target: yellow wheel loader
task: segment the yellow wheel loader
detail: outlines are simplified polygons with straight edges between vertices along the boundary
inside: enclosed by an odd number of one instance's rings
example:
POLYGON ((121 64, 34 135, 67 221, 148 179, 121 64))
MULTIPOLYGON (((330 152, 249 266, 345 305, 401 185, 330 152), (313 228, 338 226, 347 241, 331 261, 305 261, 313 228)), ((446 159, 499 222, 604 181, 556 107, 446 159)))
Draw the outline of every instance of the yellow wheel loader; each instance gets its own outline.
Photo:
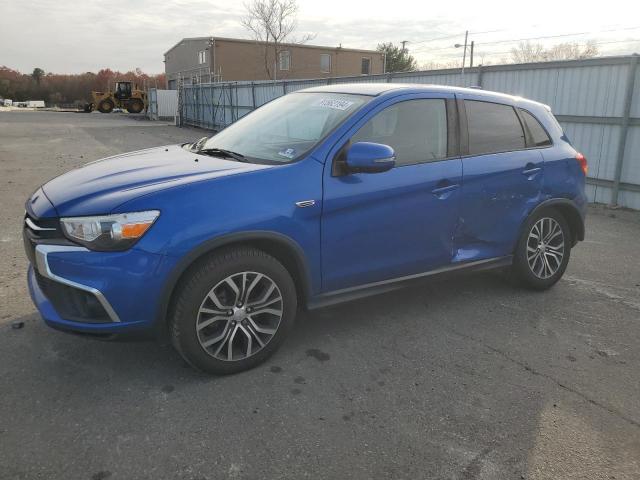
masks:
POLYGON ((85 105, 84 112, 90 112, 96 109, 102 113, 111 113, 114 108, 126 109, 130 113, 141 113, 148 105, 147 96, 145 92, 136 88, 132 89, 132 82, 126 81, 116 81, 114 91, 101 92, 93 91, 92 96, 93 101, 85 105))

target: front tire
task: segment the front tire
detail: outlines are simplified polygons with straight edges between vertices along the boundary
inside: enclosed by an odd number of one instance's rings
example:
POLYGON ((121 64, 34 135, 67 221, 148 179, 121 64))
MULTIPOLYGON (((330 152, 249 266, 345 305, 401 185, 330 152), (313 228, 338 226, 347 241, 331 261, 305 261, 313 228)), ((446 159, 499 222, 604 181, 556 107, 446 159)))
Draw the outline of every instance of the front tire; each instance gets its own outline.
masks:
POLYGON ((173 345, 188 363, 199 370, 215 374, 230 374, 253 368, 266 360, 278 349, 293 325, 297 308, 296 290, 290 274, 280 262, 263 251, 247 247, 222 250, 207 257, 198 265, 191 269, 179 286, 170 316, 170 333, 173 345))
POLYGON ((107 100, 103 100, 98 104, 98 108, 99 112, 104 113, 111 113, 115 107, 114 102, 109 99, 105 99, 107 100))
POLYGON ((566 220, 556 209, 546 209, 529 218, 526 224, 516 249, 512 271, 515 278, 522 284, 527 287, 538 290, 548 289, 556 283, 563 275, 569 262, 571 247, 571 230, 566 220))

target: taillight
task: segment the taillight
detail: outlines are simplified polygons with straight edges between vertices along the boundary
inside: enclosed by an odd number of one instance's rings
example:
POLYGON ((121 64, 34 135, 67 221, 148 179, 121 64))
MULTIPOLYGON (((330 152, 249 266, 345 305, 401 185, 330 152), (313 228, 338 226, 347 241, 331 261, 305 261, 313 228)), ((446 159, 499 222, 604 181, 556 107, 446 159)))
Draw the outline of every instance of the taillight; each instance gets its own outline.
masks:
POLYGON ((586 177, 588 170, 588 166, 586 157, 581 153, 577 153, 575 157, 580 166, 580 167, 586 177))

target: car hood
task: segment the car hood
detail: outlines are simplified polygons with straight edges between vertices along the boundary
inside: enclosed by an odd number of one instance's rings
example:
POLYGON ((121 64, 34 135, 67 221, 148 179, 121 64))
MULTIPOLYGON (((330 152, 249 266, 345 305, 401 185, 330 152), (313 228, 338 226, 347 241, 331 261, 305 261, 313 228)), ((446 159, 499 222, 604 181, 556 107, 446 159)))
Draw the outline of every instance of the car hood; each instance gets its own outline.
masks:
POLYGON ((142 150, 114 156, 92 162, 64 174, 43 185, 42 189, 55 208, 59 216, 90 215, 108 213, 123 203, 140 196, 163 189, 224 176, 265 169, 274 166, 245 163, 204 155, 199 155, 184 149, 179 144, 142 150))

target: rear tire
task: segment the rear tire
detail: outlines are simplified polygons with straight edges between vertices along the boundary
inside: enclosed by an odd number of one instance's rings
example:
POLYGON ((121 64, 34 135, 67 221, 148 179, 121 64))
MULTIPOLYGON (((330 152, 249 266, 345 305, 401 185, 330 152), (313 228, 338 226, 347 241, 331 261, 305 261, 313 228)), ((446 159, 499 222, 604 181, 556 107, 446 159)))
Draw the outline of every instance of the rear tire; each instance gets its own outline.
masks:
POLYGON ((126 110, 130 113, 137 114, 143 111, 144 107, 144 105, 142 101, 138 99, 133 99, 129 104, 126 110))
POLYGON ((263 251, 248 247, 237 247, 223 250, 203 259, 187 273, 177 290, 169 318, 170 336, 175 348, 192 367, 205 372, 220 375, 236 373, 252 368, 262 363, 278 349, 293 325, 297 308, 296 290, 290 274, 280 262, 263 251))
POLYGON ((108 100, 102 100, 98 105, 98 110, 102 113, 111 113, 113 110, 115 106, 112 100, 106 99, 108 100))
POLYGON ((528 218, 516 248, 513 265, 511 271, 512 277, 525 287, 538 290, 545 290, 554 285, 563 275, 569 262, 571 247, 571 230, 566 220, 556 209, 546 209, 528 218))

